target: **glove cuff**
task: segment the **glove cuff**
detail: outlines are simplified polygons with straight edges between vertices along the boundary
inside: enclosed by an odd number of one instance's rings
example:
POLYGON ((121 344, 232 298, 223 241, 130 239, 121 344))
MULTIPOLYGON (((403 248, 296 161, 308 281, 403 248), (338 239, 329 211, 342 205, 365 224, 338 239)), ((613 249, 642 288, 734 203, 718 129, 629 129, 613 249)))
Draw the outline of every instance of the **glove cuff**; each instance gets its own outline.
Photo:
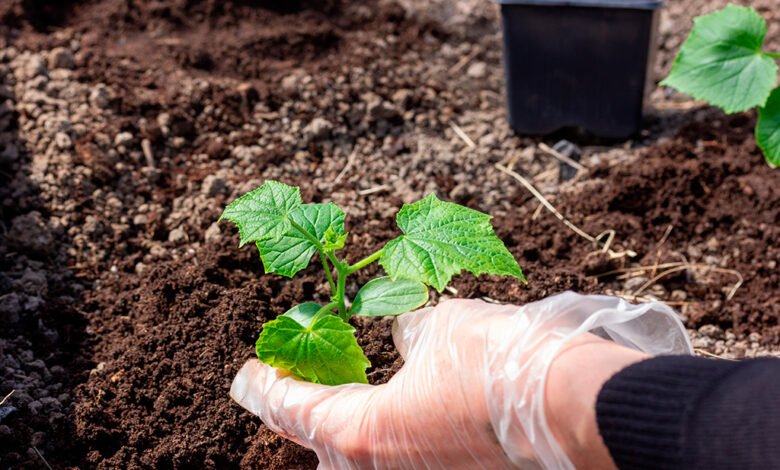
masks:
POLYGON ((556 440, 547 422, 544 404, 546 379, 550 364, 569 341, 586 332, 590 332, 621 345, 649 354, 678 354, 691 353, 692 349, 684 327, 673 310, 664 304, 652 303, 633 305, 620 298, 594 295, 586 296, 568 292, 520 307, 515 314, 515 325, 511 328, 505 325, 494 336, 503 339, 489 342, 492 346, 487 362, 487 369, 490 373, 485 396, 490 398, 488 405, 494 430, 506 454, 514 464, 522 468, 573 469, 573 465, 556 440))

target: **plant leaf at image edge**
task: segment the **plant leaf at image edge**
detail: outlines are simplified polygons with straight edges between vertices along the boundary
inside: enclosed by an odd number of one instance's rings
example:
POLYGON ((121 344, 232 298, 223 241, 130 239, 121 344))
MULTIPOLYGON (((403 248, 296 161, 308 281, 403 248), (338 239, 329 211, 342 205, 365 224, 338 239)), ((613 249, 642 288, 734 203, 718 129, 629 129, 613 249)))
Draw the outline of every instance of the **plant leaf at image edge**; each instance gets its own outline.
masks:
POLYGON ((729 4, 726 8, 695 19, 693 28, 674 61, 670 75, 660 83, 719 107, 728 113, 742 112, 757 106, 763 106, 776 82, 778 68, 772 55, 761 50, 767 30, 766 21, 752 8, 729 4))
POLYGON ((759 110, 759 115, 756 127, 756 139, 766 158, 771 166, 776 167, 780 167, 780 87, 777 87, 771 94, 765 106, 759 110))

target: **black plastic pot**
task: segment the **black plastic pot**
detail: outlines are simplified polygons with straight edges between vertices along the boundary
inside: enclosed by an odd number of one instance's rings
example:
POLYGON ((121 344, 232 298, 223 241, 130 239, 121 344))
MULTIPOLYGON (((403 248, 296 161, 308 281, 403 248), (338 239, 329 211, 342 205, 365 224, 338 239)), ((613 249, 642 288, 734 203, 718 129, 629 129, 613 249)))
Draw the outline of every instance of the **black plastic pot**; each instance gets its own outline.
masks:
POLYGON ((599 137, 619 139, 629 137, 640 130, 645 92, 654 57, 658 14, 662 0, 497 0, 501 5, 504 35, 504 52, 510 126, 519 133, 539 135, 570 127, 579 128, 599 137))

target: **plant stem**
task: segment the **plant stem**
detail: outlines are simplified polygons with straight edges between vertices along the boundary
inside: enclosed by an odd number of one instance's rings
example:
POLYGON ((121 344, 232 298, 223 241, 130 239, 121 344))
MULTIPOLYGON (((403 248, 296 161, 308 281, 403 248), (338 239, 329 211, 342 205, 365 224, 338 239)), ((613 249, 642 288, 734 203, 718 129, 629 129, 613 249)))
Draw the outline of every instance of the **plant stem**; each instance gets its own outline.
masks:
POLYGON ((350 266, 349 265, 347 269, 347 273, 351 274, 363 268, 377 260, 381 255, 383 253, 383 249, 380 250, 350 266))
POLYGON ((309 325, 309 329, 325 314, 330 312, 333 308, 338 307, 338 303, 334 301, 324 306, 319 310, 317 312, 312 319, 311 323, 309 325))
POLYGON ((780 52, 764 52, 764 54, 770 57, 780 59, 780 52))
POLYGON ((346 278, 348 274, 346 266, 337 266, 337 283, 336 294, 334 300, 337 304, 341 318, 346 322, 350 318, 346 310, 345 299, 345 292, 346 278))
POLYGON ((338 303, 339 313, 342 319, 346 322, 349 320, 349 314, 346 309, 345 288, 347 276, 376 261, 382 255, 382 250, 380 250, 350 266, 345 262, 340 264, 336 264, 337 274, 337 282, 336 293, 333 300, 338 303))
POLYGON ((310 233, 298 224, 291 219, 288 219, 292 227, 299 231, 306 238, 317 248, 320 253, 324 253, 334 266, 338 268, 342 263, 331 253, 326 251, 320 241, 310 233))
POLYGON ((318 253, 325 271, 329 286, 332 294, 336 292, 336 286, 333 279, 330 266, 329 266, 328 262, 324 253, 318 249, 318 253))
MULTIPOLYGON (((331 303, 326 306, 332 308, 338 306, 340 317, 346 322, 350 318, 346 310, 345 291, 346 278, 350 273, 347 263, 337 259, 333 253, 325 250, 321 242, 314 236, 294 221, 288 218, 292 227, 296 229, 316 247, 321 257, 331 289, 334 290, 332 275, 326 261, 325 256, 331 262, 337 271, 337 277, 335 289, 335 294, 331 303)), ((320 315, 322 310, 314 316, 320 315)))

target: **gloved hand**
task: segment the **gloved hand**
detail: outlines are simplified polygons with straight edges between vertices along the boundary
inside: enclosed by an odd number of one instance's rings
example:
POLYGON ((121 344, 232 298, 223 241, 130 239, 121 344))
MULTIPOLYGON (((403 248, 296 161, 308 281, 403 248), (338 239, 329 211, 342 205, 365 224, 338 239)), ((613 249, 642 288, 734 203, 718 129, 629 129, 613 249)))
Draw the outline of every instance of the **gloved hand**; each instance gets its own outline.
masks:
POLYGON ((610 460, 595 428, 595 398, 602 383, 621 368, 650 354, 691 353, 691 347, 684 329, 672 310, 661 304, 631 305, 619 298, 566 293, 520 307, 490 304, 475 300, 454 300, 396 318, 393 334, 395 344, 405 360, 405 365, 387 384, 376 386, 353 384, 332 387, 303 382, 255 360, 247 362, 236 377, 229 393, 240 405, 260 417, 270 429, 316 452, 322 469, 373 468, 547 468, 562 469, 573 468, 571 455, 610 460), (598 439, 595 450, 584 440, 598 439))

